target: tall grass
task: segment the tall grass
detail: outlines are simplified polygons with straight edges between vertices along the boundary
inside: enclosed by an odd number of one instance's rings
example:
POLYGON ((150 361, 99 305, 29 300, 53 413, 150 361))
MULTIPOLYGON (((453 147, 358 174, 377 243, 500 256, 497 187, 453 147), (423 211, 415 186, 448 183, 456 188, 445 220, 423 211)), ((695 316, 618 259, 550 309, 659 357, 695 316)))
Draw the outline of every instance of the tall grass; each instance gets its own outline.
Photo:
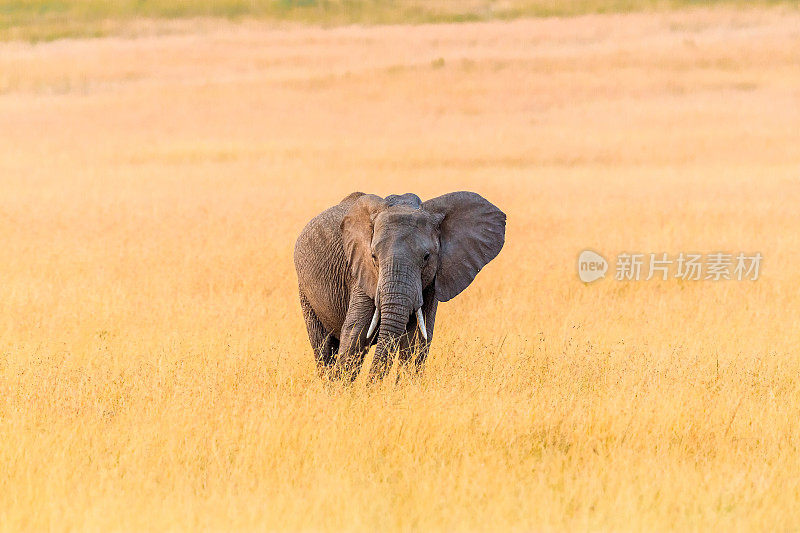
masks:
POLYGON ((800 187, 798 179, 799 14, 793 10, 726 10, 432 26, 322 29, 239 26, 173 36, 0 46, 0 530, 160 531, 164 530, 507 531, 644 530, 791 531, 800 528, 800 359, 796 356, 800 316, 800 187), (429 364, 421 377, 342 387, 318 380, 301 316, 291 255, 295 237, 309 218, 356 189, 383 195, 413 191, 426 198, 461 189, 479 191, 508 214, 507 246, 462 295, 440 306, 429 364), (765 261, 758 281, 578 281, 575 259, 587 247, 613 258, 619 252, 761 251, 765 261))

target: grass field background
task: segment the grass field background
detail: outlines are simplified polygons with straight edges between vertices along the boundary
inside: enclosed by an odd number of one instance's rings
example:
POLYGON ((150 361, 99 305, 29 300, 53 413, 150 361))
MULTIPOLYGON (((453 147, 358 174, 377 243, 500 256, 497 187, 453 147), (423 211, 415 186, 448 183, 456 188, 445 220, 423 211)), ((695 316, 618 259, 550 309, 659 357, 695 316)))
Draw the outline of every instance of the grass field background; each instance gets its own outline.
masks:
POLYGON ((732 6, 747 8, 779 5, 797 8, 798 0, 434 0, 197 0, 187 1, 165 0, 0 0, 0 40, 51 40, 68 37, 95 37, 107 35, 139 35, 143 33, 171 33, 185 30, 185 25, 176 25, 173 21, 218 18, 233 20, 259 20, 277 23, 292 22, 328 26, 352 24, 428 23, 506 20, 522 17, 569 16, 598 13, 613 13, 643 11, 656 11, 709 6, 732 6))
POLYGON ((792 530, 800 527, 800 361, 796 355, 800 328, 800 180, 800 74, 800 14, 781 6, 743 11, 730 8, 401 27, 282 28, 256 21, 184 26, 178 34, 0 45, 0 530, 182 530, 229 529, 352 530, 792 530), (462 188, 481 193, 508 213, 507 246, 463 294, 440 307, 429 365, 421 379, 341 388, 317 380, 299 306, 291 257, 294 240, 307 220, 354 190, 385 194, 414 191, 424 199, 462 188), (600 281, 586 286, 576 278, 575 258, 587 246, 612 258, 619 252, 762 252, 762 275, 756 282, 600 281))

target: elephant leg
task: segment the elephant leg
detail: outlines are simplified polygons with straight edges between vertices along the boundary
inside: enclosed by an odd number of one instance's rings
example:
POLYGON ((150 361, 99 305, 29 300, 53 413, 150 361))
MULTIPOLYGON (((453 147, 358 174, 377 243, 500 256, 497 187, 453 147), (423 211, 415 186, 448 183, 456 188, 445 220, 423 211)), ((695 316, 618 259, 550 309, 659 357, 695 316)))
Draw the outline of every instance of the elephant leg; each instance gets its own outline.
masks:
POLYGON ((370 345, 370 341, 367 337, 368 328, 375 310, 374 300, 357 287, 351 295, 340 337, 340 347, 337 365, 339 374, 345 379, 354 380, 358 374, 370 345))
POLYGON ((335 361, 335 356, 339 346, 339 340, 334 337, 330 332, 326 330, 319 319, 314 312, 308 300, 301 292, 300 297, 301 306, 306 325, 309 338, 314 354, 318 372, 321 377, 325 377, 329 376, 335 361))
POLYGON ((432 285, 423 291, 423 304, 422 309, 426 326, 427 340, 424 339, 420 333, 416 320, 412 319, 405 334, 400 337, 399 356, 399 361, 402 370, 410 369, 415 373, 420 372, 424 367, 433 337, 435 317, 438 303, 435 297, 435 290, 432 285), (410 366, 413 361, 413 367, 410 366))

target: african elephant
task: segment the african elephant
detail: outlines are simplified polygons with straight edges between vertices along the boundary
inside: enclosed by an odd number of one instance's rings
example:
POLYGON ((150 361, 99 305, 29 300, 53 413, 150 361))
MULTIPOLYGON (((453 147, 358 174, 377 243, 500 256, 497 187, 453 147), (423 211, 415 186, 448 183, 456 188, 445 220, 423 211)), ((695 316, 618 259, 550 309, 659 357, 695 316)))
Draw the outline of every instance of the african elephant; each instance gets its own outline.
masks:
POLYGON ((302 231, 295 245, 294 258, 298 279, 301 306, 320 375, 356 379, 370 345, 378 344, 370 374, 371 379, 382 378, 391 366, 390 353, 397 348, 402 365, 413 357, 416 371, 424 364, 433 336, 437 304, 454 298, 469 285, 482 267, 498 255, 504 243, 506 215, 477 193, 463 191, 450 193, 423 202, 413 193, 383 197, 357 192, 313 218, 302 231))

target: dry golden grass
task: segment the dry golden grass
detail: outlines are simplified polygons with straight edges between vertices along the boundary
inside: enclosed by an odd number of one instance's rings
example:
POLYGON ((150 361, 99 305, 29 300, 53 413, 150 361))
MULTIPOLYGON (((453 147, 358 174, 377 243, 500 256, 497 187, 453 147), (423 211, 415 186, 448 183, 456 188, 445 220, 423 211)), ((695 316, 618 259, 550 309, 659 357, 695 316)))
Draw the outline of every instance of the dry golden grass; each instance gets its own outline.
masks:
POLYGON ((0 46, 0 530, 156 530, 255 529, 326 530, 792 530, 800 527, 800 295, 800 184, 798 180, 800 105, 800 13, 779 9, 741 12, 729 10, 435 26, 316 29, 263 27, 256 23, 199 28, 180 35, 0 46), (425 198, 460 188, 478 191, 508 212, 507 246, 463 295, 440 307, 435 344, 424 377, 374 387, 330 388, 316 378, 297 298, 291 254, 295 237, 308 219, 355 189, 382 194, 413 191, 425 198), (577 253, 588 246, 603 252, 761 251, 766 259, 757 282, 579 282, 574 269, 577 253))

